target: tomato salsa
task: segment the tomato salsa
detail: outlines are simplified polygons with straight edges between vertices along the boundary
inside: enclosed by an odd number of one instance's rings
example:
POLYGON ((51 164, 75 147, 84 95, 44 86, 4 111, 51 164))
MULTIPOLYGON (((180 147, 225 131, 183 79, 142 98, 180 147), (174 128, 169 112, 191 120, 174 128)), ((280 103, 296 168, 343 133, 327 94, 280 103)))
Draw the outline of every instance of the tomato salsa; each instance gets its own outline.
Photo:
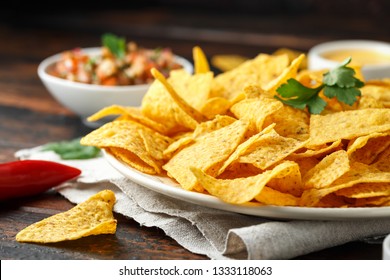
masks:
POLYGON ((168 48, 147 49, 139 46, 134 42, 125 43, 124 39, 111 34, 107 34, 103 36, 103 45, 101 48, 101 53, 97 55, 87 55, 81 48, 77 48, 63 52, 60 59, 49 72, 51 75, 73 81, 89 84, 94 84, 112 86, 137 85, 151 83, 154 79, 150 72, 151 68, 156 68, 167 77, 171 70, 182 68, 182 66, 175 61, 173 52, 168 48))

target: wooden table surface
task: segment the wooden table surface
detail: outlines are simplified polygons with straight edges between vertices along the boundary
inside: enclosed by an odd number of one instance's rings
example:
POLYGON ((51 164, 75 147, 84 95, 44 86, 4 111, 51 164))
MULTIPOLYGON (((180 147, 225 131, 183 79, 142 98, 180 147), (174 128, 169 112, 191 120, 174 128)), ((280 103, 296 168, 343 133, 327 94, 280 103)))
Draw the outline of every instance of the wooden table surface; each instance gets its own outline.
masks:
MULTIPOLYGON (((11 10, 1 10, 0 27, 0 162, 12 161, 16 150, 32 147, 53 141, 68 140, 84 135, 90 131, 76 116, 58 103, 46 90, 37 75, 37 66, 45 57, 67 49, 100 45, 100 36, 105 32, 112 32, 137 42, 145 47, 170 46, 176 54, 191 59, 192 46, 200 45, 209 57, 215 54, 226 53, 240 54, 252 57, 261 52, 272 52, 281 46, 306 51, 315 44, 333 39, 366 39, 389 41, 388 20, 382 16, 362 15, 351 15, 347 18, 336 15, 302 13, 295 15, 256 13, 241 14, 227 13, 218 16, 215 10, 205 11, 173 9, 140 6, 136 9, 67 11, 56 14, 43 12, 31 13, 22 13, 11 10)), ((54 214, 70 209, 75 206, 58 194, 49 192, 38 196, 0 203, 0 259, 208 259, 204 256, 193 254, 168 237, 160 229, 141 226, 132 220, 116 214, 118 226, 116 235, 87 237, 80 240, 52 245, 23 244, 15 241, 16 233, 32 223, 54 214)), ((381 245, 362 242, 353 242, 303 256, 297 259, 381 259, 381 245)))

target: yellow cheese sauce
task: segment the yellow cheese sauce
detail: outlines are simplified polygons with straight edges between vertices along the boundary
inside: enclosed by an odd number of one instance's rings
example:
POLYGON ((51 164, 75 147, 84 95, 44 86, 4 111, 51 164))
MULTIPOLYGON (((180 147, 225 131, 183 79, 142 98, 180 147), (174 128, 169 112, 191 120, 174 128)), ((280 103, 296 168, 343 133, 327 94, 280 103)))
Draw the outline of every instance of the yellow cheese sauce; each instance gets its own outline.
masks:
POLYGON ((390 64, 390 54, 372 50, 356 49, 346 49, 344 50, 336 50, 323 53, 322 56, 327 59, 336 61, 340 62, 344 61, 347 57, 352 57, 351 64, 358 65, 367 65, 390 64))

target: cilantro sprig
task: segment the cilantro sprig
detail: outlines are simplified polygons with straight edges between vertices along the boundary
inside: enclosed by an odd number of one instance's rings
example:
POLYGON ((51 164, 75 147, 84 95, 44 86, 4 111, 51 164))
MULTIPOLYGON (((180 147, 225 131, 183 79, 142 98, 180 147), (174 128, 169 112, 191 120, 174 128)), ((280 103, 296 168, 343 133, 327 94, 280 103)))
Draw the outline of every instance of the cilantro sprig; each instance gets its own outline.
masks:
POLYGON ((107 33, 102 35, 102 44, 110 50, 112 54, 119 58, 123 58, 125 56, 126 52, 126 39, 122 37, 119 37, 111 33, 107 33))
POLYGON ((307 107, 309 112, 312 114, 319 114, 323 111, 327 104, 318 94, 323 90, 324 95, 329 98, 337 98, 339 101, 349 105, 353 105, 357 101, 357 97, 361 95, 360 88, 365 84, 355 77, 355 73, 354 69, 347 66, 351 61, 350 57, 341 63, 341 65, 334 69, 324 74, 323 77, 322 84, 315 88, 306 87, 296 80, 292 78, 286 81, 288 82, 281 85, 276 91, 281 96, 275 95, 274 97, 279 100, 288 105, 302 110, 307 107))

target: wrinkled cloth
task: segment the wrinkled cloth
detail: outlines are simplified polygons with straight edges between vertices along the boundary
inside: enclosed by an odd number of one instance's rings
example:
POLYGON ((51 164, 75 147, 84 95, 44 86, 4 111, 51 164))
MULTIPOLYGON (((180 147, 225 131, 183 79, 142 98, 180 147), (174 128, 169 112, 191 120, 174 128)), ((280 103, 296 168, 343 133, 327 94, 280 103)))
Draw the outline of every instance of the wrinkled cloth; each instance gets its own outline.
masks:
POLYGON ((50 160, 73 166, 82 170, 81 176, 58 187, 57 191, 72 203, 79 203, 84 201, 92 195, 104 189, 109 189, 115 192, 117 200, 113 211, 135 220, 142 226, 162 228, 166 235, 174 239, 182 246, 193 253, 205 255, 212 259, 289 259, 316 251, 354 241, 390 234, 390 218, 341 221, 274 220, 209 208, 172 198, 139 185, 124 176, 111 166, 104 157, 85 160, 62 160, 54 153, 49 151, 43 152, 36 148, 20 150, 14 155, 20 159, 39 159, 50 160))

